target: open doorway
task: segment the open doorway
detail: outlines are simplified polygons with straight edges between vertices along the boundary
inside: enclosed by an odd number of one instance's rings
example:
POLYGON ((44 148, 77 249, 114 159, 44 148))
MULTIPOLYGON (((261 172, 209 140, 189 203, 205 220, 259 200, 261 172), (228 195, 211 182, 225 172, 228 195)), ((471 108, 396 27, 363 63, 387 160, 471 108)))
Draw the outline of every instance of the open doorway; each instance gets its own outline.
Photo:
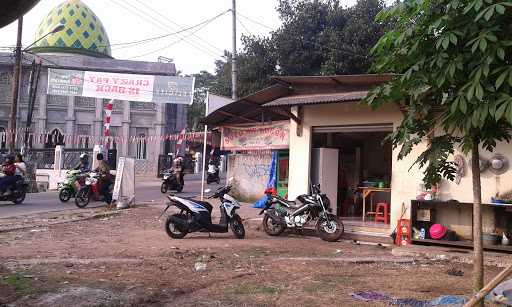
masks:
POLYGON ((312 154, 312 179, 318 181, 325 177, 322 191, 330 197, 333 212, 349 221, 358 221, 374 223, 389 224, 389 217, 391 210, 390 188, 392 168, 392 145, 386 138, 392 130, 392 125, 380 125, 378 126, 323 127, 313 128, 312 154), (325 174, 318 175, 319 170, 325 174))

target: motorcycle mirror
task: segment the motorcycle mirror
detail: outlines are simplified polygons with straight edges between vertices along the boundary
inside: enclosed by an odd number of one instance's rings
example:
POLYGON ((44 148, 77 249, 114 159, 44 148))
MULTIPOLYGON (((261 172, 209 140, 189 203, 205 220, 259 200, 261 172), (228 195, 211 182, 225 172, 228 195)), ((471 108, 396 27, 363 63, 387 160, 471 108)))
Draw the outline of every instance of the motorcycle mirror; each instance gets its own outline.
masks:
POLYGON ((206 193, 210 193, 211 191, 211 189, 205 189, 204 192, 206 193))

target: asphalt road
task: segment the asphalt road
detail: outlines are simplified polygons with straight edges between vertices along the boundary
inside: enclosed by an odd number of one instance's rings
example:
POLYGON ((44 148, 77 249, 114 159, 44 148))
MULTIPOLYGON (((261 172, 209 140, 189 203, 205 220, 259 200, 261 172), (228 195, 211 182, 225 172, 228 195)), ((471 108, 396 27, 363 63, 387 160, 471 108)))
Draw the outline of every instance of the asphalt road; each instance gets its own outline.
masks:
MULTIPOLYGON (((19 216, 47 212, 59 211, 71 209, 81 210, 74 205, 74 198, 67 203, 63 203, 58 200, 58 191, 51 191, 40 193, 28 194, 24 203, 19 205, 15 205, 11 203, 4 202, 0 203, 0 218, 19 216)), ((160 192, 161 181, 156 178, 153 180, 144 179, 146 180, 136 182, 136 202, 143 203, 153 202, 160 205, 165 200, 166 196, 160 192)), ((183 192, 179 195, 186 197, 190 197, 199 195, 201 190, 201 181, 195 176, 188 179, 185 176, 185 186, 183 192)), ((102 202, 89 203, 88 207, 93 207, 106 206, 102 202)), ((217 184, 213 184, 207 188, 216 188, 217 184)))

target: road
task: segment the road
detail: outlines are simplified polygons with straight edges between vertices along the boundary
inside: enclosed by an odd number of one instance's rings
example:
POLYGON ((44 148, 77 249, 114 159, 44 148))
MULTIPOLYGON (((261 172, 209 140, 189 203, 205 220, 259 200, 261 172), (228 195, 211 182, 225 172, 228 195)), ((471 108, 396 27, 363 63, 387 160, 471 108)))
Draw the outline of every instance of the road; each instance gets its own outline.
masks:
MULTIPOLYGON (((74 205, 74 198, 67 203, 63 203, 59 201, 57 191, 49 191, 40 193, 28 194, 24 203, 19 205, 14 205, 6 202, 0 203, 0 218, 10 217, 49 212, 72 209, 81 210, 74 205)), ((136 196, 136 202, 143 203, 153 202, 158 204, 164 201, 166 196, 160 192, 161 181, 156 178, 152 181, 147 179, 136 182, 136 186, 135 190, 136 196)), ((192 197, 200 194, 201 186, 201 182, 197 176, 191 176, 188 180, 185 176, 185 187, 183 191, 180 195, 186 197, 192 197)), ((106 204, 99 202, 95 202, 88 205, 88 207, 96 207, 103 206, 106 204)), ((218 185, 211 185, 210 188, 214 188, 218 185)))

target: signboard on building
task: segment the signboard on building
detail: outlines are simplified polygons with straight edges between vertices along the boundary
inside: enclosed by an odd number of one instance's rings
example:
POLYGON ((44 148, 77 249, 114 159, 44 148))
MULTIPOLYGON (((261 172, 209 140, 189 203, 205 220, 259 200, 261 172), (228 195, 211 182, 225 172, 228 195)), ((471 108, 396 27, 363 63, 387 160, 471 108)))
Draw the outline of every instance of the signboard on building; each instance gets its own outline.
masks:
POLYGON ((50 68, 48 75, 48 84, 47 93, 52 95, 77 96, 133 101, 163 103, 186 104, 192 104, 194 93, 194 77, 188 77, 165 76, 153 75, 129 74, 57 69, 50 68))
POLYGON ((222 127, 221 132, 221 150, 238 150, 242 151, 274 149, 285 149, 289 148, 289 122, 276 122, 266 125, 258 125, 243 127, 222 127))

